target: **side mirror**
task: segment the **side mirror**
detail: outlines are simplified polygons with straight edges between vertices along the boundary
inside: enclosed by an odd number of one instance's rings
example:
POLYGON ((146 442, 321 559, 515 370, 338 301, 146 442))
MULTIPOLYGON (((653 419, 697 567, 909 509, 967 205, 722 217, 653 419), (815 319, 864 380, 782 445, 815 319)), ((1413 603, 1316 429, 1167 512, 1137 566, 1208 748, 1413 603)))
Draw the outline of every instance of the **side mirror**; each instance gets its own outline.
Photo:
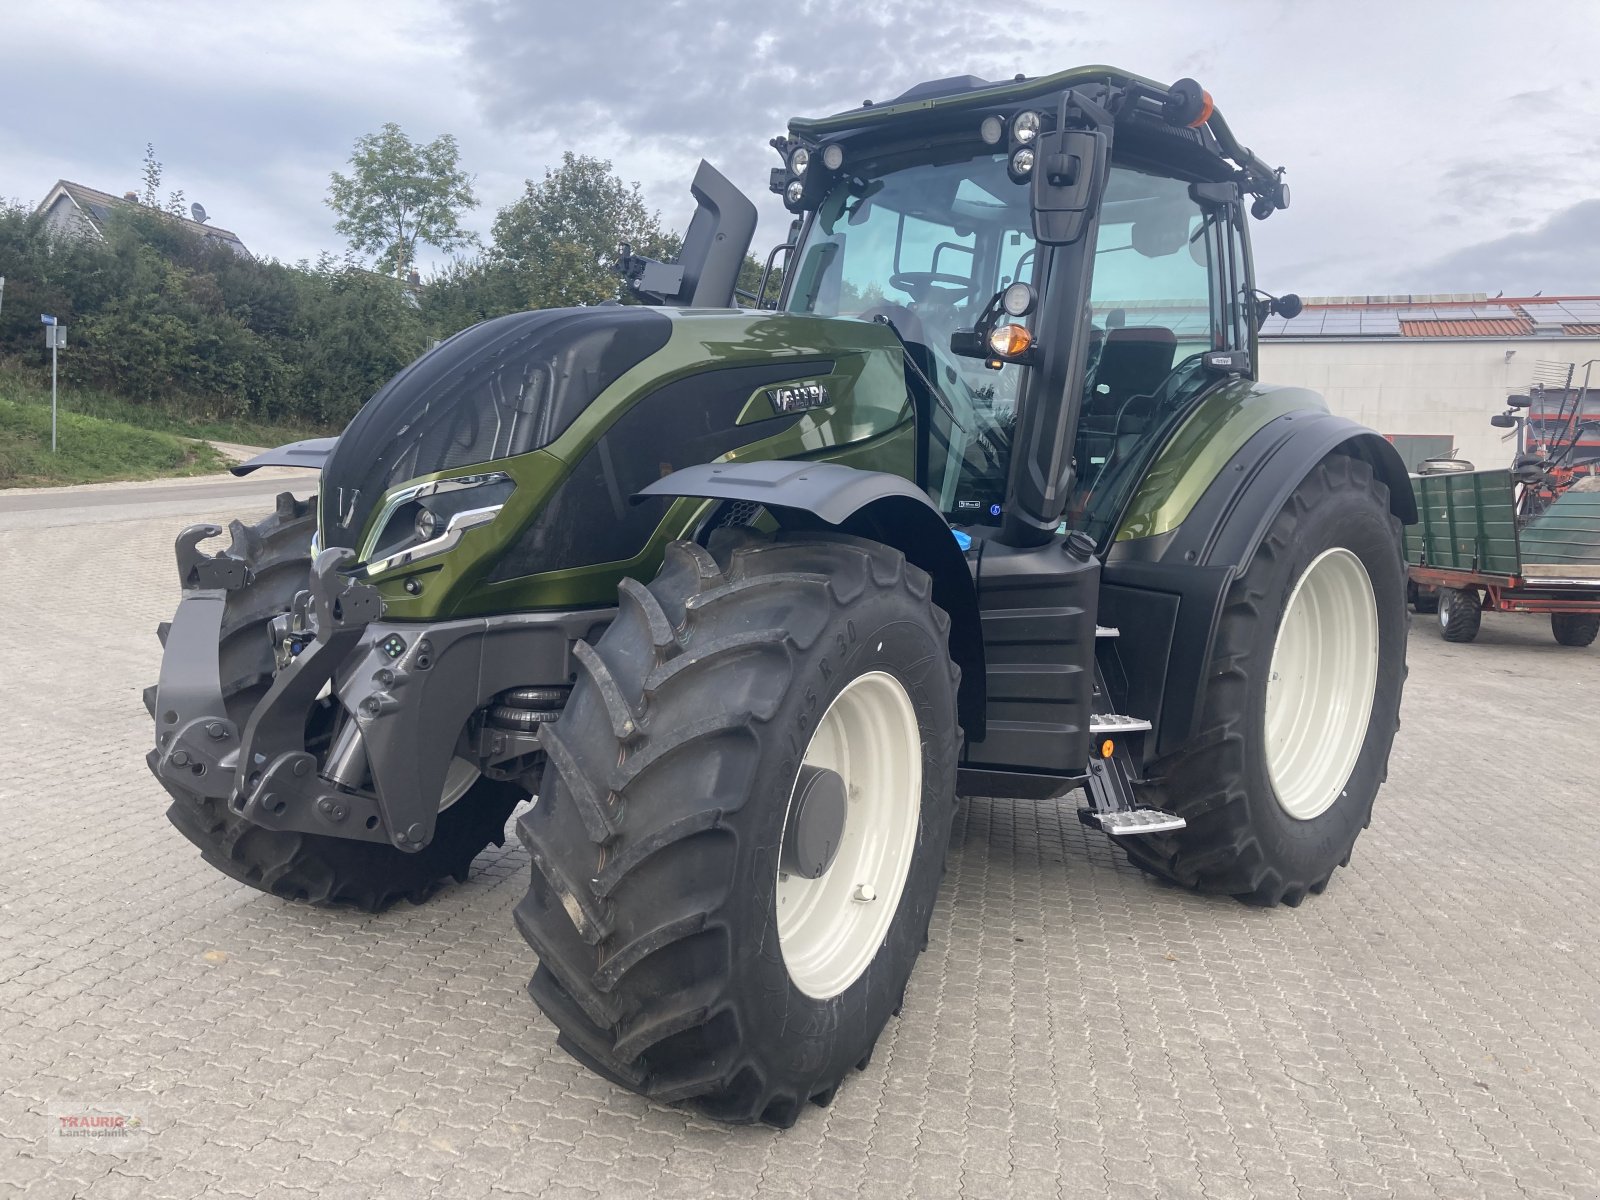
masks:
POLYGON ((1031 189, 1032 222, 1036 242, 1047 245, 1070 245, 1081 237, 1104 182, 1109 142, 1102 132, 1060 128, 1037 138, 1036 165, 1032 170, 1031 189))
POLYGON ((1529 396, 1523 395, 1512 395, 1507 398, 1508 407, 1515 409, 1520 408, 1527 408, 1531 407, 1532 400, 1529 396))
POLYGON ((1280 297, 1274 297, 1266 293, 1258 292, 1254 301, 1256 322, 1257 327, 1264 323, 1268 316, 1275 314, 1287 320, 1297 317, 1303 310, 1303 303, 1297 294, 1287 293, 1280 297))
POLYGON ((1517 418, 1512 414, 1508 412, 1495 414, 1490 419, 1491 425, 1497 428, 1508 429, 1514 429, 1517 424, 1517 418))

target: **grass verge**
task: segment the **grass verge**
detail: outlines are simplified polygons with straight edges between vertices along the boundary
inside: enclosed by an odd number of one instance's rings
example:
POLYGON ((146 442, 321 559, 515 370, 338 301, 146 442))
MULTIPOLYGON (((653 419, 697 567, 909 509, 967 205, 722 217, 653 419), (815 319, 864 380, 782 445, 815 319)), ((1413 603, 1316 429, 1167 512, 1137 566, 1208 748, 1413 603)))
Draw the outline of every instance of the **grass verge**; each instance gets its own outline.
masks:
MULTIPOLYGON (((207 412, 193 402, 177 403, 170 407, 134 401, 100 389, 72 386, 59 389, 59 410, 117 422, 131 427, 193 438, 255 446, 273 447, 305 438, 329 435, 339 430, 274 424, 222 416, 207 412)), ((27 406, 43 406, 48 411, 50 396, 48 376, 12 360, 0 360, 0 399, 27 406)))
POLYGON ((0 398, 0 488, 60 485, 218 473, 225 470, 229 462, 209 444, 70 411, 59 413, 58 452, 50 452, 50 409, 0 398))

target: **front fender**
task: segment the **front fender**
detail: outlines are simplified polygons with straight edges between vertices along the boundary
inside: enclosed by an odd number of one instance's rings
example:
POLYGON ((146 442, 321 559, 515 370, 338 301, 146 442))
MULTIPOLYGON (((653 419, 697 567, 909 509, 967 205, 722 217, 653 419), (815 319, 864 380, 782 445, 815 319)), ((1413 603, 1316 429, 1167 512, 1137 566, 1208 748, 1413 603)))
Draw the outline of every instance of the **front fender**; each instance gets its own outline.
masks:
POLYGON ((268 450, 230 468, 230 473, 241 477, 261 468, 281 466, 311 469, 320 471, 339 438, 335 436, 301 440, 268 450))
POLYGON ((926 572, 932 581, 933 601, 950 618, 949 645, 951 657, 961 671, 957 711, 967 737, 978 741, 986 734, 984 654, 976 588, 971 570, 942 513, 913 482, 892 473, 866 471, 836 463, 765 460, 749 462, 699 465, 676 471, 645 487, 636 496, 694 497, 760 503, 784 529, 824 529, 869 538, 899 550, 908 562, 926 572))

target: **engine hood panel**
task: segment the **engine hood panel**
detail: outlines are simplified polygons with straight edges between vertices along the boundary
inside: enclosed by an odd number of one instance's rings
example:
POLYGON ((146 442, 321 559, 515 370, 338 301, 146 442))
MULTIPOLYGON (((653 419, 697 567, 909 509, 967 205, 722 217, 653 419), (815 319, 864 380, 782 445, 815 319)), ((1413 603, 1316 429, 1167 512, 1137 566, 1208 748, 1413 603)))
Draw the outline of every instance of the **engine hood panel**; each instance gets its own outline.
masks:
POLYGON ((585 406, 629 368, 666 345, 673 325, 660 311, 636 306, 604 306, 513 314, 480 323, 449 338, 405 368, 368 401, 341 436, 325 462, 319 514, 323 545, 357 546, 364 525, 386 490, 415 478, 525 453, 550 443, 566 429, 585 406))
MULTIPOLYGON (((795 361, 799 370, 808 362, 865 354, 899 364, 899 344, 889 329, 859 320, 771 312, 608 305, 517 314, 483 322, 445 341, 402 371, 369 401, 338 440, 324 465, 320 520, 323 546, 358 546, 385 494, 412 481, 501 461, 543 449, 571 462, 635 404, 669 384, 722 368, 795 361)), ((692 385, 680 391, 684 429, 694 425, 698 394, 692 385)), ((897 383, 883 402, 899 406, 905 396, 897 383)))

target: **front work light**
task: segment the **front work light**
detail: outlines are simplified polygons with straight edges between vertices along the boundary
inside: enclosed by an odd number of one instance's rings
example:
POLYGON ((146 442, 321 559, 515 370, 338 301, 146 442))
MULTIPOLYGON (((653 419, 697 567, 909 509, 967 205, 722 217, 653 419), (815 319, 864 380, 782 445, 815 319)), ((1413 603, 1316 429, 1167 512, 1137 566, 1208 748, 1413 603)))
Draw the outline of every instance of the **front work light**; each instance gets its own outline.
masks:
POLYGON ((998 144, 1004 135, 1005 128, 1003 120, 999 116, 991 115, 983 119, 980 128, 980 135, 983 142, 987 145, 993 146, 998 144))
POLYGON ((1002 296, 1002 307, 1007 315, 1018 318, 1028 315, 1036 305, 1036 294, 1030 284, 1019 281, 1006 288, 1002 296))
POLYGON ((836 143, 830 143, 821 150, 821 157, 824 167, 830 171, 837 171, 843 166, 844 154, 842 146, 836 143))

